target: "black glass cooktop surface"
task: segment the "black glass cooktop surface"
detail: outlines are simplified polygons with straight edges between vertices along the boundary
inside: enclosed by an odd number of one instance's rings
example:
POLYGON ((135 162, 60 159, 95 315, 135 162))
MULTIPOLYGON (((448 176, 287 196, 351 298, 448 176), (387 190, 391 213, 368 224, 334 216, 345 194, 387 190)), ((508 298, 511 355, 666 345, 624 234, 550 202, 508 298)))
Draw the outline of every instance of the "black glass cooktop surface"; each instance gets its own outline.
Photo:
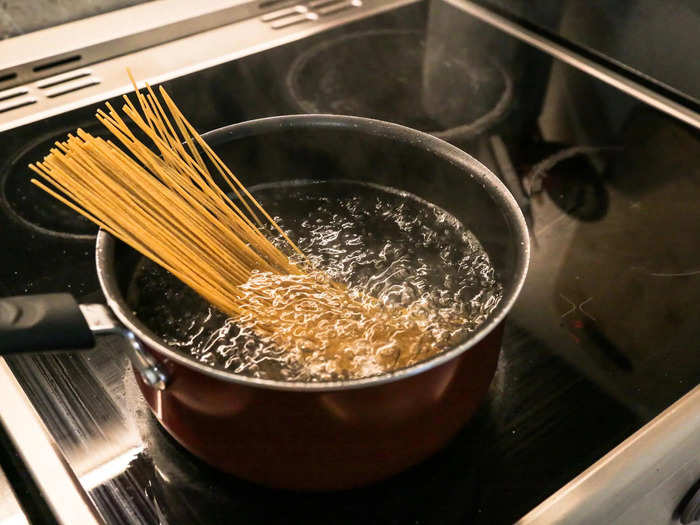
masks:
POLYGON ((602 60, 622 74, 634 77, 636 81, 662 89, 669 98, 684 100, 685 105, 693 105, 696 110, 700 101, 700 85, 697 81, 700 67, 696 62, 684 59, 696 49, 700 41, 695 29, 700 21, 700 8, 695 0, 670 0, 663 2, 640 0, 601 0, 561 2, 545 0, 477 0, 475 2, 508 19, 537 32, 581 54, 602 60))
MULTIPOLYGON (((249 118, 303 111, 290 86, 290 64, 303 55, 326 88, 318 105, 342 95, 345 106, 370 116, 376 100, 365 93, 332 89, 333 52, 370 79, 353 87, 377 86, 400 70, 402 81, 417 83, 395 93, 410 98, 382 107, 382 117, 410 125, 469 130, 446 137, 490 166, 513 191, 527 218, 532 240, 531 267, 523 293, 509 318, 497 372, 484 405, 464 430, 441 453, 399 476, 364 489, 325 495, 293 494, 260 488, 220 473, 191 456, 161 430, 138 393, 118 337, 102 338, 93 351, 8 358, 13 370, 107 523, 384 523, 401 524, 512 523, 697 384, 700 377, 699 326, 700 301, 700 142, 697 132, 451 9, 434 5, 405 8, 167 83, 167 88, 201 131, 249 118), (394 62, 383 59, 382 70, 350 59, 344 44, 371 60, 355 35, 370 31, 374 39, 404 31, 415 48, 398 50, 394 62), (493 89, 482 98, 489 104, 465 108, 465 95, 482 89, 493 89), (469 81, 460 83, 449 75, 470 70, 469 81), (504 99, 497 115, 478 121, 504 99), (313 63, 315 51, 329 56, 313 63)), ((50 201, 28 184, 27 162, 37 160, 52 140, 79 126, 90 126, 94 106, 5 133, 0 144, 0 295, 70 291, 83 303, 102 300, 93 265, 94 227, 50 201)), ((306 103, 314 96, 312 89, 303 91, 306 103)))

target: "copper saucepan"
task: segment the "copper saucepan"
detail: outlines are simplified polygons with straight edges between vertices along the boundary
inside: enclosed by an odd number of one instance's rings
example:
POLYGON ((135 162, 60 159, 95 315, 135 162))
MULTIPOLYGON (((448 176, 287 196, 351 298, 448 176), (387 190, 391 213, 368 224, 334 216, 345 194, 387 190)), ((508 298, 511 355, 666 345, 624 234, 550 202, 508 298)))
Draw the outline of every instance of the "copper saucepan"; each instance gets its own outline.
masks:
POLYGON ((302 179, 354 179, 407 191, 450 212, 477 236, 489 255, 504 288, 503 300, 466 342, 415 366, 374 377, 336 382, 298 383, 249 378, 202 364, 169 347, 140 321, 126 302, 126 292, 141 255, 103 231, 98 234, 96 249, 97 271, 107 305, 79 305, 68 293, 0 299, 0 354, 93 347, 95 335, 114 332, 124 335, 142 394, 163 427, 188 450, 216 468, 267 486, 306 490, 328 490, 356 487, 394 475, 434 453, 456 434, 478 407, 493 377, 500 349, 502 325, 524 282, 529 258, 529 240, 523 215, 506 188, 488 169, 464 152, 433 136, 398 125, 365 118, 325 115, 295 115, 261 119, 228 126, 203 135, 246 185, 302 179))

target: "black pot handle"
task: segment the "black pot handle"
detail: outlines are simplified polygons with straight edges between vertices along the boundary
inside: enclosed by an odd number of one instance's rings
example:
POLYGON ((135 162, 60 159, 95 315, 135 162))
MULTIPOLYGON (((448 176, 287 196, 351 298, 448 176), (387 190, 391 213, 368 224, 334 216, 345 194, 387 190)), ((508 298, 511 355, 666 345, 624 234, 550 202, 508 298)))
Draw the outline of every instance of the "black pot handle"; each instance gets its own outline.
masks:
POLYGON ((0 298, 0 355, 4 355, 52 350, 93 348, 95 342, 93 334, 76 300, 70 294, 58 293, 0 298))
POLYGON ((87 304, 79 305, 70 294, 43 294, 0 298, 0 356, 21 353, 43 352, 53 350, 75 350, 95 347, 95 335, 105 335, 114 334, 122 336, 127 344, 127 353, 133 365, 147 385, 160 390, 165 390, 170 377, 165 369, 141 344, 132 332, 124 327, 115 319, 107 306, 100 304, 87 304))

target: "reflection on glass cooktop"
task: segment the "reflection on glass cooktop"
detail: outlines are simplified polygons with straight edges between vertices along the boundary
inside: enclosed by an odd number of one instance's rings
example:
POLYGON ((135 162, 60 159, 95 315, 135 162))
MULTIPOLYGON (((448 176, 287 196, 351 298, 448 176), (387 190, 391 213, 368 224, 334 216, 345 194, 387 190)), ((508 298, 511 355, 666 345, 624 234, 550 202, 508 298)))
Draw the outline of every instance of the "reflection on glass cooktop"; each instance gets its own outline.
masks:
MULTIPOLYGON (((401 475, 366 489, 327 495, 295 494, 267 490, 219 473, 190 455, 161 430, 137 391, 118 338, 101 338, 96 351, 8 358, 11 367, 108 523, 390 523, 401 524, 512 523, 693 387, 700 377, 700 325, 696 322, 700 307, 700 210, 700 160, 697 133, 607 87, 465 17, 433 9, 428 17, 422 3, 167 83, 168 90, 202 131, 244 119, 299 111, 285 81, 290 63, 326 40, 375 29, 423 30, 427 38, 419 39, 431 61, 424 65, 426 108, 437 99, 446 108, 464 93, 451 91, 453 83, 440 84, 442 57, 481 46, 479 56, 487 49, 507 72, 514 91, 506 113, 464 140, 453 141, 499 173, 523 207, 532 235, 532 258, 527 283, 508 321, 499 367, 486 402, 468 426, 437 456, 401 475)), ((0 295, 70 291, 83 303, 102 300, 94 270, 92 232, 69 216, 45 213, 25 190, 20 163, 35 160, 33 147, 91 118, 94 106, 6 133, 0 146, 0 179, 5 197, 0 201, 0 295)))
POLYGON ((523 330, 512 324, 507 331, 498 370, 485 404, 474 419, 447 448, 428 461, 399 476, 369 488, 332 494, 297 494, 261 488, 220 473, 189 454, 162 430, 142 399, 117 340, 104 341, 99 350, 83 354, 11 359, 11 367, 24 381, 29 394, 41 410, 86 489, 110 523, 218 523, 235 516, 238 522, 255 524, 312 523, 389 523, 405 524, 510 523, 529 510, 535 501, 555 490, 637 427, 638 420, 561 360, 551 354, 523 330))

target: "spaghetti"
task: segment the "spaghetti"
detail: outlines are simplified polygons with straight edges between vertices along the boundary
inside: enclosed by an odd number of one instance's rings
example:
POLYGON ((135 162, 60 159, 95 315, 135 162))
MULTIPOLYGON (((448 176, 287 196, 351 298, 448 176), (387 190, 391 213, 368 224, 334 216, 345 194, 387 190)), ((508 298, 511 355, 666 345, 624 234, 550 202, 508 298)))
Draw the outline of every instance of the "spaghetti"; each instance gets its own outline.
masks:
POLYGON ((80 129, 62 142, 57 142, 43 161, 29 166, 38 176, 33 183, 167 270, 221 311, 229 315, 284 351, 292 352, 300 362, 330 368, 333 376, 347 376, 360 357, 371 356, 372 366, 363 366, 363 376, 405 366, 434 354, 450 342, 448 335, 465 320, 459 317, 445 321, 445 329, 434 330, 434 322, 418 311, 386 307, 368 294, 352 293, 319 272, 191 125, 161 86, 157 93, 147 84, 145 93, 140 92, 130 74, 135 89, 136 105, 125 95, 122 113, 138 128, 134 131, 109 103, 96 116, 121 144, 95 137, 80 129), (278 248, 262 232, 266 226, 284 238, 284 247, 278 248), (232 194, 223 191, 216 180, 221 179, 232 194))

